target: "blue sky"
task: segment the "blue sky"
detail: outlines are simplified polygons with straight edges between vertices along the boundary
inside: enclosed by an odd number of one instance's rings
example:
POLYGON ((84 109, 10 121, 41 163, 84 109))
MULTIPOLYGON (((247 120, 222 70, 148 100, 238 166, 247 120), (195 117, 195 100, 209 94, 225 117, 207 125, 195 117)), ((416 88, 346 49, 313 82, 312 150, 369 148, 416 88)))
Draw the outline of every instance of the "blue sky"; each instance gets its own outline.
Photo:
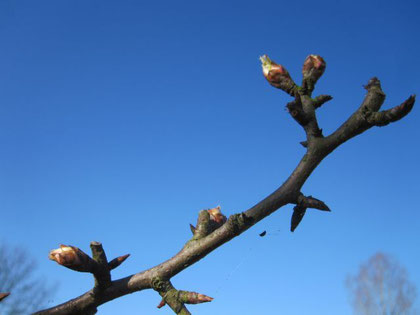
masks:
MULTIPOLYGON (((38 262, 38 272, 58 288, 49 305, 60 303, 91 289, 91 276, 64 269, 46 258, 49 250, 61 243, 75 245, 89 253, 89 242, 94 240, 103 242, 109 258, 128 253, 133 255, 112 276, 118 278, 149 268, 175 254, 190 236, 188 223, 195 223, 198 210, 220 205, 226 215, 246 210, 274 190, 287 178, 305 151, 298 143, 304 139, 304 133, 283 109, 290 97, 268 85, 262 75, 258 57, 263 54, 284 65, 298 82, 303 61, 308 54, 320 54, 327 62, 327 69, 314 94, 331 94, 335 98, 317 112, 325 135, 333 131, 360 105, 365 92, 362 86, 373 76, 379 77, 387 97, 384 108, 399 104, 411 94, 419 93, 419 4, 415 1, 302 1, 296 2, 258 1, 28 1, 1 0, 0 5, 0 144, 0 205, 1 209, 0 240, 26 247, 38 262)), ((419 188, 418 110, 417 106, 404 120, 384 128, 375 128, 343 145, 321 164, 304 186, 303 192, 324 200, 332 208, 332 213, 309 211, 295 233, 288 232, 292 205, 282 209, 173 279, 176 288, 201 292, 215 298, 213 302, 189 308, 195 314, 351 314, 344 283, 347 274, 356 272, 359 265, 378 250, 392 254, 406 267, 412 280, 419 286, 420 213, 417 203, 419 188), (267 229, 267 236, 261 239, 257 234, 267 229)), ((99 314, 170 314, 169 308, 155 309, 160 300, 156 292, 147 291, 122 298, 100 307, 99 314)))

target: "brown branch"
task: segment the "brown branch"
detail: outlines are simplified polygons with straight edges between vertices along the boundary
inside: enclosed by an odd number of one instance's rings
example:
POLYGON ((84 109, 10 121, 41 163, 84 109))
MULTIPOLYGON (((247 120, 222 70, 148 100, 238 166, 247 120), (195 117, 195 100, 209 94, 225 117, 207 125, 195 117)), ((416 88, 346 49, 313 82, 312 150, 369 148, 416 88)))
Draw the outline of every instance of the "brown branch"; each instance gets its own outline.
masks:
POLYGON ((93 259, 96 263, 93 273, 95 280, 95 287, 101 290, 111 285, 111 277, 110 270, 107 258, 104 250, 101 243, 93 241, 90 245, 92 253, 93 259))
MULTIPOLYGON (((305 62, 303 73, 304 77, 302 87, 296 86, 287 71, 281 66, 272 63, 263 71, 268 81, 274 80, 271 84, 283 90, 295 97, 295 103, 291 107, 298 107, 303 118, 299 118, 298 122, 304 129, 307 136, 305 143, 306 153, 290 176, 278 189, 251 208, 244 212, 231 215, 227 221, 222 219, 223 215, 204 210, 200 212, 196 228, 192 227, 194 235, 174 257, 154 267, 122 279, 113 281, 99 292, 91 290, 74 299, 36 314, 84 314, 95 311, 97 306, 124 295, 138 291, 152 288, 159 292, 164 298, 166 303, 173 298, 168 297, 168 292, 178 292, 168 281, 174 276, 198 261, 220 246, 242 233, 281 207, 288 204, 296 204, 292 218, 292 230, 294 230, 304 216, 307 208, 313 208, 327 211, 330 209, 321 201, 312 197, 306 197, 301 194, 302 186, 320 162, 336 148, 343 143, 375 125, 381 125, 387 121, 391 122, 401 119, 410 111, 414 103, 414 97, 409 98, 406 102, 382 114, 378 112, 385 98, 378 79, 373 77, 366 86, 367 94, 361 105, 351 117, 332 134, 326 137, 322 136, 316 118, 315 109, 319 107, 325 97, 311 99, 311 94, 316 83, 325 70, 325 63, 321 57, 314 55, 310 55, 305 62), (270 74, 272 68, 276 71, 270 74), (165 284, 160 288, 159 283, 165 284)), ((189 314, 182 302, 177 299, 179 304, 175 303, 171 306, 179 315, 181 311, 189 314)))
POLYGON ((412 95, 403 103, 388 110, 383 111, 379 112, 373 112, 366 108, 364 109, 363 114, 368 123, 372 125, 379 126, 383 126, 387 125, 392 122, 399 120, 405 116, 410 112, 414 105, 415 99, 415 95, 412 95))

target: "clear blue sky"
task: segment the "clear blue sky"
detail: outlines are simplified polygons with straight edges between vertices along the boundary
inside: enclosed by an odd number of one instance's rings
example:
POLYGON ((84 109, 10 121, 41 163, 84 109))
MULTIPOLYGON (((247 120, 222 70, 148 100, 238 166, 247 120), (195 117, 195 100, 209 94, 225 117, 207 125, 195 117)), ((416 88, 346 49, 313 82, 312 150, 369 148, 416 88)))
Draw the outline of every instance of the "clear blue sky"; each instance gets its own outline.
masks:
MULTIPOLYGON (((279 186, 291 172, 304 151, 298 142, 304 140, 304 133, 283 109, 290 97, 268 85, 262 75, 258 57, 265 53, 286 67, 298 82, 305 56, 314 52, 327 60, 327 69, 314 93, 334 95, 334 99, 319 110, 319 120, 325 134, 332 132, 359 106, 365 92, 362 86, 373 76, 378 76, 387 95, 384 108, 399 104, 411 94, 420 92, 419 33, 419 5, 417 1, 217 1, 28 1, 1 0, 0 5, 0 212, 0 240, 27 247, 38 262, 38 272, 58 287, 52 305, 74 297, 91 288, 91 276, 70 271, 46 259, 49 250, 61 243, 75 245, 89 253, 89 242, 94 240, 103 242, 109 258, 128 253, 133 256, 112 275, 117 278, 154 266, 176 253, 190 236, 188 223, 195 223, 198 210, 220 205, 227 215, 247 209, 279 186)), ((173 279, 176 288, 201 292, 216 298, 212 303, 189 307, 194 314, 285 314, 289 315, 316 314, 328 315, 351 314, 344 283, 347 274, 356 271, 360 263, 379 250, 393 254, 407 269, 412 280, 420 287, 420 233, 418 145, 418 104, 407 118, 388 127, 372 129, 341 147, 323 162, 304 186, 303 192, 325 200, 333 213, 309 211, 295 233, 289 232, 292 205, 282 209, 173 279), (269 233, 263 239, 257 235, 264 229, 269 233)), ((99 314, 172 314, 168 308, 155 309, 160 299, 155 292, 145 290, 99 307, 99 314)))

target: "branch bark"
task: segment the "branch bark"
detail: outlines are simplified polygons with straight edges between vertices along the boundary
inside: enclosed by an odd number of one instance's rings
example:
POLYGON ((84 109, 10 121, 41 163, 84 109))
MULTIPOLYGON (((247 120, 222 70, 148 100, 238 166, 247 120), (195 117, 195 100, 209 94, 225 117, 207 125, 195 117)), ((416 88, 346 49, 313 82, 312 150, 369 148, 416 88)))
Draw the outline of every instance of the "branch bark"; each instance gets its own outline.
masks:
MULTIPOLYGON (((352 116, 333 133, 325 138, 322 134, 322 130, 318 126, 316 115, 316 109, 333 97, 326 95, 321 95, 315 98, 311 96, 317 81, 322 75, 326 66, 325 61, 319 56, 311 55, 304 62, 302 87, 297 86, 285 68, 273 62, 267 57, 262 58, 264 75, 272 86, 280 88, 296 99, 287 105, 290 115, 304 128, 306 139, 303 144, 306 148, 306 152, 295 169, 284 183, 276 190, 251 208, 243 212, 232 215, 226 220, 218 220, 213 213, 217 213, 216 208, 206 211, 201 210, 196 227, 190 226, 194 235, 175 256, 156 266, 125 278, 109 282, 99 290, 91 290, 76 298, 57 306, 35 313, 39 315, 60 314, 86 314, 95 312, 97 306, 127 294, 148 289, 154 289, 158 292, 177 314, 190 314, 181 301, 172 298, 168 292, 177 292, 169 282, 171 278, 198 261, 220 246, 242 233, 283 206, 289 204, 296 204, 295 211, 300 223, 307 208, 312 208, 329 211, 324 202, 310 196, 306 197, 301 193, 301 189, 307 179, 323 159, 341 144, 374 126, 382 126, 400 119, 409 113, 414 104, 415 99, 413 95, 402 104, 387 111, 378 112, 385 98, 378 79, 373 77, 365 87, 367 91, 365 99, 352 116), (162 287, 156 286, 157 282, 167 284, 162 287)), ((292 217, 292 229, 296 228, 293 222, 292 217)))

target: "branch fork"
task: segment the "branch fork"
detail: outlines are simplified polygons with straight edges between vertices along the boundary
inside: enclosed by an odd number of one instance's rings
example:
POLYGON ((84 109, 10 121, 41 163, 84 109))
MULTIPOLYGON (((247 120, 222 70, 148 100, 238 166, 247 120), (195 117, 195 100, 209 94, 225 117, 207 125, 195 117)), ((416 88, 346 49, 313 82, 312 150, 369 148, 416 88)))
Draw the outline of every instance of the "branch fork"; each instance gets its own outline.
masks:
POLYGON ((308 208, 311 208, 323 211, 331 211, 327 205, 322 201, 311 196, 307 196, 307 197, 302 194, 300 194, 297 200, 297 203, 293 210, 293 212, 291 220, 291 233, 295 230, 302 220, 308 208))
POLYGON ((104 250, 101 243, 92 241, 90 245, 92 253, 92 258, 77 247, 69 245, 60 245, 60 248, 50 251, 49 255, 49 259, 55 261, 59 264, 75 271, 92 273, 95 279, 95 288, 100 290, 110 286, 111 284, 111 276, 110 271, 116 268, 124 262, 129 256, 129 254, 118 257, 109 262, 108 261, 104 250))
POLYGON ((400 105, 384 111, 379 111, 385 99, 385 95, 377 78, 372 78, 365 87, 367 93, 360 107, 332 134, 324 136, 317 123, 316 110, 333 98, 328 95, 320 95, 313 98, 312 94, 318 81, 326 70, 326 61, 318 55, 311 55, 306 58, 302 70, 303 77, 301 86, 297 85, 285 67, 272 61, 267 55, 261 57, 263 73, 270 85, 282 90, 295 99, 286 105, 290 115, 305 130, 306 140, 300 143, 306 148, 306 152, 295 169, 284 183, 271 194, 246 211, 231 215, 228 220, 221 212, 220 207, 199 211, 196 227, 190 225, 193 236, 177 254, 159 265, 119 280, 111 281, 110 270, 120 265, 129 255, 124 255, 108 262, 104 251, 100 243, 95 242, 91 244, 93 259, 76 247, 63 245, 58 249, 50 252, 49 258, 68 268, 78 271, 92 273, 95 278, 95 287, 81 296, 57 306, 37 313, 38 315, 63 314, 94 314, 97 306, 124 295, 138 291, 152 288, 158 292, 163 299, 159 307, 168 304, 176 314, 185 315, 190 314, 185 305, 212 301, 210 297, 194 292, 176 290, 171 283, 170 279, 207 255, 217 248, 245 231, 283 206, 290 204, 295 204, 290 230, 294 231, 301 221, 308 208, 330 211, 329 207, 322 201, 311 196, 304 196, 301 192, 303 185, 321 161, 343 143, 374 126, 383 126, 401 119, 409 113, 413 107, 415 100, 414 94, 400 105))
POLYGON ((176 314, 183 315, 189 315, 191 314, 186 307, 185 304, 196 304, 210 302, 214 299, 212 298, 200 293, 180 290, 175 289, 172 284, 169 280, 163 280, 159 278, 156 278, 151 281, 151 287, 161 295, 162 299, 157 308, 161 308, 167 304, 176 314))

